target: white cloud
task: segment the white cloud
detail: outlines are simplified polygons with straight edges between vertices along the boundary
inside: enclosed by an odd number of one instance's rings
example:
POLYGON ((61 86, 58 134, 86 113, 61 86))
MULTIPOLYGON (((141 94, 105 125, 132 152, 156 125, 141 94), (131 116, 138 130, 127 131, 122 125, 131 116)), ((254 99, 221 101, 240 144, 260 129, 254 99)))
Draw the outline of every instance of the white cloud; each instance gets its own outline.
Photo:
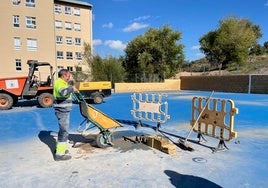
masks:
POLYGON ((130 32, 145 28, 149 26, 148 24, 144 24, 135 22, 123 29, 124 32, 130 32))
POLYGON ((196 53, 195 55, 200 58, 206 57, 205 56, 205 54, 201 53, 196 53))
POLYGON ((195 45, 197 46, 192 46, 191 49, 194 50, 199 50, 201 46, 199 45, 195 45))
POLYGON ((113 28, 113 23, 109 22, 108 24, 103 24, 102 27, 105 28, 113 28))
POLYGON ((149 19, 151 17, 148 15, 146 16, 142 16, 135 18, 134 17, 134 22, 138 21, 143 20, 149 19))
POLYGON ((265 6, 268 6, 268 0, 265 4, 265 6))
POLYGON ((106 40, 104 43, 104 45, 108 46, 112 49, 120 51, 123 51, 126 47, 126 43, 125 45, 122 41, 118 40, 106 40))
POLYGON ((97 46, 102 44, 102 40, 100 39, 94 39, 93 42, 93 46, 97 46))

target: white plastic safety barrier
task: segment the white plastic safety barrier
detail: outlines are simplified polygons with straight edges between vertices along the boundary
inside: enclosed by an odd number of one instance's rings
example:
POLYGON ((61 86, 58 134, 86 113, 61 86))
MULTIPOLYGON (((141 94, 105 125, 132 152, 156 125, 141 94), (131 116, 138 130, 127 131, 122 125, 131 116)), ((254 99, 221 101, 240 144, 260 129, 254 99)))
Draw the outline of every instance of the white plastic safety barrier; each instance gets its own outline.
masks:
POLYGON ((158 123, 157 124, 157 128, 160 128, 160 123, 165 123, 170 117, 168 114, 168 105, 167 101, 162 101, 163 97, 167 97, 167 94, 157 94, 151 93, 153 94, 143 93, 135 93, 131 96, 133 103, 133 108, 131 111, 132 116, 139 121, 140 124, 142 120, 154 122, 158 123))

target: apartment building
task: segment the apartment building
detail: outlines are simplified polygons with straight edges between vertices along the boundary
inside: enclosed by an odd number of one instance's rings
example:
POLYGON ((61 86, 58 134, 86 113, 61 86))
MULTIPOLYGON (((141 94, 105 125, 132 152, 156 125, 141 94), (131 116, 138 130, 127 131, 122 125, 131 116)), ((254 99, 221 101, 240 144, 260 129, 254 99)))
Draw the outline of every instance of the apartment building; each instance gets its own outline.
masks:
POLYGON ((28 71, 27 60, 35 60, 44 62, 48 62, 54 67, 54 71, 64 68, 74 71, 77 65, 82 72, 89 68, 81 63, 84 61, 82 56, 84 43, 89 43, 93 50, 92 39, 92 5, 81 0, 80 1, 74 0, 2 0, 0 7, 0 22, 1 26, 0 33, 0 78, 3 77, 22 76, 27 75, 28 71))

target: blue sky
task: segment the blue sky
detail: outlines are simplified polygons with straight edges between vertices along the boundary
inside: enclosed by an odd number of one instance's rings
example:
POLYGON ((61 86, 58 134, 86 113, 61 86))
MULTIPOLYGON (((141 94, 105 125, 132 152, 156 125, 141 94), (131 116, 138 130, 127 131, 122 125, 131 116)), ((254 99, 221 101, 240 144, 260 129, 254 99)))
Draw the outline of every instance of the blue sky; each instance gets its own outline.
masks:
POLYGON ((268 40, 268 0, 83 0, 93 5, 93 43, 94 54, 98 54, 102 57, 106 57, 110 55, 117 57, 121 55, 125 55, 124 50, 125 46, 139 35, 143 35, 149 28, 161 28, 165 25, 169 25, 173 30, 182 32, 182 38, 180 42, 184 45, 185 60, 191 61, 198 59, 204 56, 199 50, 199 38, 205 34, 218 28, 220 20, 225 19, 227 16, 234 15, 239 18, 244 18, 248 19, 254 24, 260 26, 263 36, 259 41, 261 45, 268 40))

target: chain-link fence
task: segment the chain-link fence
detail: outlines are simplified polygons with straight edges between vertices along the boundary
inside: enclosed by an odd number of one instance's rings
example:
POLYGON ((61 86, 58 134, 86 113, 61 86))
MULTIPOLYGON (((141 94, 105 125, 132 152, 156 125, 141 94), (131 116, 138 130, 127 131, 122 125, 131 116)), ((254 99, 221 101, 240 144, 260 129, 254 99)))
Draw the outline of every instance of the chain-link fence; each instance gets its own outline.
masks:
POLYGON ((138 73, 134 74, 130 74, 128 75, 126 81, 128 82, 137 83, 154 82, 164 82, 165 78, 165 75, 155 74, 141 73, 138 73))

